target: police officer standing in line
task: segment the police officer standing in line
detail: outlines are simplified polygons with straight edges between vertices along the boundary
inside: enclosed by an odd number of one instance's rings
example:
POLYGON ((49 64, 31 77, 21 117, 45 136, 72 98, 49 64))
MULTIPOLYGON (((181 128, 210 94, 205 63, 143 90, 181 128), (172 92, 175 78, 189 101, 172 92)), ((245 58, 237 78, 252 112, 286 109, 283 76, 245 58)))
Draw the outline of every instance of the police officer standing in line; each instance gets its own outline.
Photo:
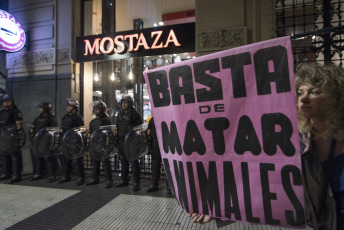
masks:
MULTIPOLYGON (((147 134, 149 139, 149 144, 151 151, 151 167, 152 175, 151 186, 145 191, 147 192, 151 192, 158 191, 158 184, 160 177, 160 171, 162 160, 159 147, 156 131, 154 122, 154 118, 152 117, 149 121, 147 130, 147 134)), ((171 191, 167 179, 166 181, 166 190, 167 194, 171 194, 171 191)))
MULTIPOLYGON (((51 103, 47 102, 41 102, 36 105, 39 109, 40 115, 34 119, 32 126, 29 131, 30 137, 30 141, 33 142, 35 134, 39 132, 42 129, 48 127, 54 127, 58 126, 58 122, 56 116, 52 112, 51 103)), ((37 161, 32 163, 36 166, 35 174, 31 177, 30 181, 41 179, 44 177, 45 161, 45 157, 36 157, 34 157, 33 161, 37 161)), ((48 183, 52 183, 56 180, 57 166, 57 160, 55 156, 47 156, 46 160, 48 167, 48 171, 49 175, 48 179, 48 183)))
MULTIPOLYGON (((22 114, 15 104, 14 98, 8 94, 4 94, 1 99, 1 103, 3 107, 0 110, 0 127, 3 127, 11 125, 16 125, 17 130, 22 129, 23 119, 22 114)), ((20 148, 19 148, 12 153, 5 156, 1 159, 3 167, 3 173, 0 177, 0 180, 4 180, 11 179, 7 182, 11 184, 21 181, 22 161, 22 153, 20 148), (12 166, 12 178, 11 175, 11 164, 12 166)))
MULTIPOLYGON (((93 104, 93 112, 96 117, 90 121, 89 129, 91 133, 98 129, 101 126, 111 125, 111 122, 106 112, 106 105, 104 102, 100 101, 95 101, 93 104)), ((101 162, 97 160, 92 158, 92 166, 93 164, 92 172, 92 176, 90 180, 86 183, 86 186, 97 184, 99 183, 100 168, 100 164, 101 162)), ((105 158, 102 162, 103 165, 106 182, 106 188, 111 188, 113 184, 112 178, 111 163, 109 158, 105 158)))
MULTIPOLYGON (((68 129, 77 127, 84 126, 84 122, 82 118, 78 113, 79 109, 79 102, 73 99, 68 99, 67 102, 67 109, 68 113, 63 116, 61 126, 62 131, 61 136, 62 137, 68 130, 68 129)), ((74 161, 70 159, 64 158, 64 176, 60 179, 59 183, 62 183, 67 182, 71 180, 71 176, 70 176, 72 168, 73 162, 74 161)), ((77 167, 78 179, 76 183, 77 186, 84 184, 85 178, 84 168, 83 163, 83 158, 81 157, 76 159, 74 163, 76 163, 77 167)))
MULTIPOLYGON (((115 187, 121 187, 129 185, 129 181, 128 177, 129 173, 129 163, 125 156, 125 147, 124 140, 127 133, 134 127, 142 124, 142 119, 141 117, 133 106, 133 99, 129 95, 123 94, 121 101, 121 105, 123 110, 118 113, 116 121, 118 140, 118 150, 121 157, 121 182, 115 187)), ((131 162, 132 167, 133 181, 133 186, 132 191, 136 191, 140 190, 140 170, 139 161, 138 160, 131 162)))

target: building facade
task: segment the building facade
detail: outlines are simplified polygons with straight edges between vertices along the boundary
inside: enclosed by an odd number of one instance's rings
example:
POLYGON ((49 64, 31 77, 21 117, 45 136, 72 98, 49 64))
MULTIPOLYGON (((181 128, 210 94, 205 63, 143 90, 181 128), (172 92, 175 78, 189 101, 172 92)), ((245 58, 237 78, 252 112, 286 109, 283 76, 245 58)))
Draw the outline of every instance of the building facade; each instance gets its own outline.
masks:
MULTIPOLYGON (((20 51, 15 53, 0 52, 0 86, 14 96, 17 105, 24 114, 24 129, 28 130, 33 120, 39 113, 33 105, 37 102, 44 101, 50 102, 59 121, 66 112, 66 98, 74 98, 80 102, 82 115, 87 126, 92 118, 92 110, 90 106, 93 100, 103 100, 108 106, 108 112, 113 122, 118 111, 121 94, 127 93, 134 97, 135 106, 145 120, 150 114, 150 106, 142 72, 146 69, 154 68, 222 50, 271 39, 278 36, 303 35, 293 38, 294 59, 296 63, 307 61, 325 61, 332 60, 341 65, 343 60, 342 29, 343 1, 316 1, 246 0, 242 1, 226 0, 211 1, 207 0, 81 0, 0 0, 0 8, 9 12, 19 20, 25 29, 28 38, 26 46, 20 51), (142 30, 172 27, 185 23, 195 23, 193 49, 186 52, 176 53, 172 50, 158 55, 151 49, 146 49, 146 53, 137 57, 125 55, 121 58, 96 59, 85 61, 78 60, 77 51, 80 46, 79 39, 109 35, 122 35, 130 32, 140 34, 142 30), (334 27, 330 32, 321 30, 334 27)), ((24 172, 31 172, 31 163, 28 154, 24 154, 24 172)), ((23 152, 29 152, 29 142, 23 152)), ((108 46, 103 46, 105 52, 108 46)), ((116 158, 114 163, 116 168, 116 158)))

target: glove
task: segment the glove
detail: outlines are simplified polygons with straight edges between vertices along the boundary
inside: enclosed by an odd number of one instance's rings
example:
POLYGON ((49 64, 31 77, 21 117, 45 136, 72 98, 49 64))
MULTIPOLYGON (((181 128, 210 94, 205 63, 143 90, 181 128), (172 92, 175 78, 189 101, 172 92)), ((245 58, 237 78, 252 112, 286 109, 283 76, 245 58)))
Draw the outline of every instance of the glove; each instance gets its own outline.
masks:
POLYGON ((31 127, 33 128, 30 128, 29 133, 29 138, 30 142, 33 142, 34 140, 35 132, 35 128, 31 127))

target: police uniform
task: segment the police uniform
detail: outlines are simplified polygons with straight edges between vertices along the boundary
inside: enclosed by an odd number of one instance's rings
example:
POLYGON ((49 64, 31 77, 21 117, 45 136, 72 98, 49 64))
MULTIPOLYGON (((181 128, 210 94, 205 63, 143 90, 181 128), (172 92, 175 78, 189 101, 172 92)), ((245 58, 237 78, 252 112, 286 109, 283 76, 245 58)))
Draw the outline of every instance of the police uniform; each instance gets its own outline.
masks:
MULTIPOLYGON (((153 116, 149 121, 147 130, 151 130, 150 135, 151 157, 151 168, 152 174, 151 187, 147 189, 147 192, 151 192, 159 190, 158 189, 158 184, 160 177, 161 173, 160 171, 162 160, 159 146, 156 131, 154 120, 153 116)), ((166 181, 166 190, 168 194, 172 194, 167 180, 166 181)))
MULTIPOLYGON (((9 183, 13 183, 17 182, 21 180, 22 162, 22 153, 20 148, 16 148, 9 153, 2 157, 1 161, 3 170, 1 177, 0 175, 0 180, 5 180, 10 178, 9 183), (12 174, 12 179, 11 176, 11 172, 12 174), (12 164, 12 169, 11 167, 12 164)), ((0 128, 1 128, 12 125, 16 125, 17 120, 18 121, 23 121, 23 117, 21 112, 14 104, 12 100, 12 107, 7 109, 5 108, 1 108, 0 111, 0 128)))
POLYGON ((156 132, 154 121, 154 117, 149 120, 148 126, 148 130, 152 131, 151 132, 150 134, 151 140, 151 145, 152 149, 151 154, 151 166, 152 176, 151 187, 146 192, 150 192, 158 190, 158 183, 160 176, 160 169, 162 160, 161 156, 157 137, 156 132))
MULTIPOLYGON (((41 114, 37 117, 34 119, 33 123, 34 129, 34 133, 31 133, 31 137, 35 135, 37 133, 42 129, 48 127, 54 127, 58 126, 58 122, 56 117, 55 115, 51 113, 47 113, 47 115, 45 116, 41 114)), ((55 156, 50 156, 46 157, 46 159, 47 164, 48 168, 48 172, 49 176, 48 181, 50 183, 55 181, 56 179, 57 167, 57 160, 55 156)), ((40 179, 42 178, 44 174, 45 164, 45 158, 43 157, 34 157, 35 165, 36 165, 35 174, 31 179, 32 180, 40 179)))
MULTIPOLYGON (((109 158, 106 158, 101 162, 97 160, 92 158, 92 166, 93 164, 92 172, 92 176, 90 180, 88 181, 86 185, 90 185, 97 184, 99 183, 100 167, 100 163, 102 163, 104 170, 105 177, 106 181, 106 188, 111 188, 113 183, 112 178, 111 163, 109 158)), ((102 112, 99 116, 90 121, 89 129, 91 133, 96 130, 101 126, 111 125, 111 121, 106 113, 102 112)))
MULTIPOLYGON (((61 125, 62 131, 61 138, 69 129, 77 127, 84 126, 84 122, 81 116, 77 113, 67 113, 67 114, 63 116, 61 125)), ((85 177, 83 162, 83 158, 82 157, 75 159, 75 162, 77 166, 78 179, 76 183, 78 186, 84 183, 85 177)), ((60 179, 60 183, 70 181, 71 177, 70 176, 71 171, 73 162, 74 161, 66 158, 64 160, 65 165, 64 172, 64 176, 60 179)))
MULTIPOLYGON (((124 140, 127 133, 134 127, 142 124, 142 118, 138 113, 135 108, 131 107, 128 111, 121 111, 117 116, 116 122, 118 139, 118 149, 121 159, 121 183, 116 186, 117 187, 127 186, 129 183, 128 174, 129 176, 129 163, 125 156, 125 147, 124 140)), ((132 168, 133 180, 134 184, 133 189, 135 191, 140 189, 140 170, 139 161, 138 160, 131 162, 132 168)))

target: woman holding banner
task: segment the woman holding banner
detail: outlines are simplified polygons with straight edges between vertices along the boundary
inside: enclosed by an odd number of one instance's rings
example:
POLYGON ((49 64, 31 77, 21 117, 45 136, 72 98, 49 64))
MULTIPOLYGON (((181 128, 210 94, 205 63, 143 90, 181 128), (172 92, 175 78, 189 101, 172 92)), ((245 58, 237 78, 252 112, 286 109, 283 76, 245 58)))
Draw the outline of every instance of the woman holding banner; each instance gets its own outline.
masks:
MULTIPOLYGON (((296 90, 297 90, 298 124, 301 140, 302 164, 305 197, 307 224, 315 229, 337 230, 343 230, 344 210, 344 70, 334 65, 315 65, 305 64, 299 66, 295 77, 296 90)), ((188 215, 193 222, 203 224, 213 220, 210 216, 194 213, 188 215)), ((226 225, 233 222, 222 222, 226 225)))
POLYGON ((303 65, 298 68, 296 75, 297 102, 298 108, 298 124, 301 137, 302 165, 305 195, 307 223, 315 229, 343 229, 344 205, 344 70, 334 65, 303 65))

